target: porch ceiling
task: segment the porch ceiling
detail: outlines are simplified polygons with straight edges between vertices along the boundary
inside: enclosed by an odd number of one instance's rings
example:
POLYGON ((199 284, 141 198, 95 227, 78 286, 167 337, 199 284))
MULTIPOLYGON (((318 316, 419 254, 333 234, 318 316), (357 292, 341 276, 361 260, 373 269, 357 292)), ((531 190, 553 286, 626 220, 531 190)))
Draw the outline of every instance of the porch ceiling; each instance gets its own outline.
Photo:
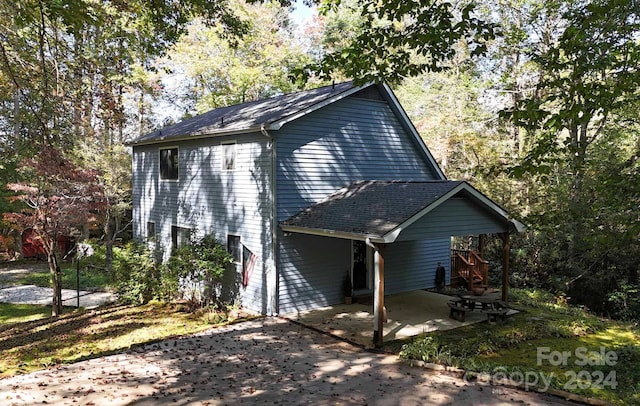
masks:
POLYGON ((358 181, 334 193, 318 204, 313 205, 280 223, 282 231, 358 240, 370 239, 374 242, 383 243, 390 243, 395 241, 404 233, 403 239, 422 239, 456 235, 513 231, 524 231, 524 226, 519 222, 511 218, 507 212, 466 182, 458 181, 429 181, 423 182, 401 181, 358 181), (454 220, 458 220, 456 210, 463 212, 472 219, 483 219, 486 221, 458 221, 454 227, 454 220), (434 218, 442 219, 443 215, 454 215, 449 221, 430 221, 434 218), (465 208, 455 203, 465 199, 465 208), (427 216, 436 210, 440 212, 435 216, 427 216))

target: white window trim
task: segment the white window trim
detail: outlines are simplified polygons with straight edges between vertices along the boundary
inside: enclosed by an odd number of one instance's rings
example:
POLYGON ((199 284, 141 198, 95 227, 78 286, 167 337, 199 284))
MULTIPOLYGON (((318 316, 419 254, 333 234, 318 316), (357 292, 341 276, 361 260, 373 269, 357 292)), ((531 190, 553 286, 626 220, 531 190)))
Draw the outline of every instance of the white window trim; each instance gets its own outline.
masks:
POLYGON ((156 223, 157 222, 153 221, 148 220, 146 226, 146 239, 148 240, 152 238, 157 239, 157 231, 156 223), (152 224, 153 224, 153 232, 154 230, 153 236, 150 236, 149 233, 149 225, 152 224))
POLYGON ((242 237, 240 233, 233 233, 229 232, 231 233, 227 233, 227 250, 229 250, 229 237, 238 237, 239 241, 239 248, 240 252, 239 259, 237 262, 234 257, 234 264, 239 265, 241 266, 243 262, 242 243, 242 237))
MULTIPOLYGON (((173 236, 173 228, 176 227, 179 234, 181 228, 182 229, 186 231, 187 229, 189 233, 193 233, 193 228, 189 227, 187 227, 175 224, 171 224, 170 229, 170 234, 171 250, 178 249, 177 244, 174 245, 173 236)), ((177 237, 179 237, 178 233, 177 237)))
POLYGON ((167 146, 159 147, 158 150, 158 160, 159 158, 158 167, 158 177, 161 182, 179 182, 180 176, 180 148, 177 144, 172 146, 167 146), (164 150, 168 150, 171 149, 175 149, 177 150, 178 160, 178 177, 175 179, 166 179, 162 178, 162 171, 161 169, 162 163, 160 160, 161 151, 164 150))
POLYGON ((237 142, 235 140, 233 141, 223 142, 219 145, 221 145, 221 163, 220 165, 222 172, 233 172, 237 170, 238 168, 237 164, 238 152, 237 142), (228 145, 233 145, 234 147, 234 162, 233 169, 227 169, 225 163, 225 146, 230 146, 228 145))

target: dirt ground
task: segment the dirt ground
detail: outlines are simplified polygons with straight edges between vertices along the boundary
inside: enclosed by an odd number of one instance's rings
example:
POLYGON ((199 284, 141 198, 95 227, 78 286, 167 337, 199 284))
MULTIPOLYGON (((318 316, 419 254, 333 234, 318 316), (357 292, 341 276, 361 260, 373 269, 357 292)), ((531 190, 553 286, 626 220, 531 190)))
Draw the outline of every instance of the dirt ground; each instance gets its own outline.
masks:
POLYGON ((126 353, 98 358, 20 376, 0 380, 0 397, 3 405, 55 404, 60 405, 150 405, 165 404, 188 405, 269 404, 356 405, 567 405, 574 404, 548 395, 474 382, 408 365, 398 361, 396 356, 366 352, 346 343, 278 318, 266 318, 213 329, 199 335, 161 342, 133 349, 126 353))

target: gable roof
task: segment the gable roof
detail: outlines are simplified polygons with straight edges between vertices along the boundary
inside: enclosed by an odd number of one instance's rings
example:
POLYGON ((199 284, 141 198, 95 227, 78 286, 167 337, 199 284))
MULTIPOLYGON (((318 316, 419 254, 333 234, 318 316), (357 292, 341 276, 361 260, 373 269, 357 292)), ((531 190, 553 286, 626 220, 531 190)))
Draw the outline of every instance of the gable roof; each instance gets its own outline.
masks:
POLYGON ((420 135, 391 89, 387 84, 375 84, 371 83, 360 86, 354 86, 352 81, 342 83, 241 104, 218 108, 144 135, 127 144, 131 146, 155 144, 167 142, 186 140, 196 138, 259 132, 267 130, 278 130, 285 124, 374 85, 397 117, 403 128, 408 132, 415 144, 423 154, 439 178, 444 180, 446 177, 426 146, 420 135))
POLYGON ((306 110, 318 108, 337 97, 342 98, 362 88, 355 87, 351 81, 333 85, 299 92, 286 94, 256 101, 219 108, 184 120, 164 128, 146 134, 132 141, 130 145, 140 145, 201 136, 210 136, 259 131, 263 128, 269 127, 274 123, 280 124, 281 121, 298 115, 306 110))
POLYGON ((392 243, 402 231, 431 211, 459 193, 464 192, 479 204, 484 206, 495 216, 504 220, 505 224, 519 232, 524 230, 524 226, 519 222, 510 218, 507 212, 481 193, 464 181, 359 181, 337 191, 318 204, 313 205, 284 221, 279 224, 283 231, 355 239, 370 238, 377 242, 392 243))

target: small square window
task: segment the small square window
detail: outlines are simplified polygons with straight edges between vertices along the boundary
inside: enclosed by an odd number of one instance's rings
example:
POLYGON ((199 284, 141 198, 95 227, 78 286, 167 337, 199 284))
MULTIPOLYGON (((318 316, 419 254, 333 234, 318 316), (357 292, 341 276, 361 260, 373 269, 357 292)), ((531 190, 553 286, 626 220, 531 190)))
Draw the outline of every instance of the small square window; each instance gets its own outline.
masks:
POLYGON ((242 259, 242 249, 241 240, 240 236, 232 235, 228 235, 227 242, 227 247, 228 251, 232 254, 235 263, 241 263, 242 259))
POLYGON ((179 248, 189 243, 190 239, 191 229, 183 227, 176 226, 172 226, 171 229, 172 248, 174 249, 179 248))
POLYGON ((160 178, 164 180, 178 180, 178 148, 176 147, 174 148, 159 149, 160 161, 160 178))
POLYGON ((222 170, 224 171, 235 170, 236 154, 236 146, 235 142, 230 144, 222 144, 222 170))
POLYGON ((155 222, 147 222, 147 238, 149 239, 153 239, 156 237, 155 222))

